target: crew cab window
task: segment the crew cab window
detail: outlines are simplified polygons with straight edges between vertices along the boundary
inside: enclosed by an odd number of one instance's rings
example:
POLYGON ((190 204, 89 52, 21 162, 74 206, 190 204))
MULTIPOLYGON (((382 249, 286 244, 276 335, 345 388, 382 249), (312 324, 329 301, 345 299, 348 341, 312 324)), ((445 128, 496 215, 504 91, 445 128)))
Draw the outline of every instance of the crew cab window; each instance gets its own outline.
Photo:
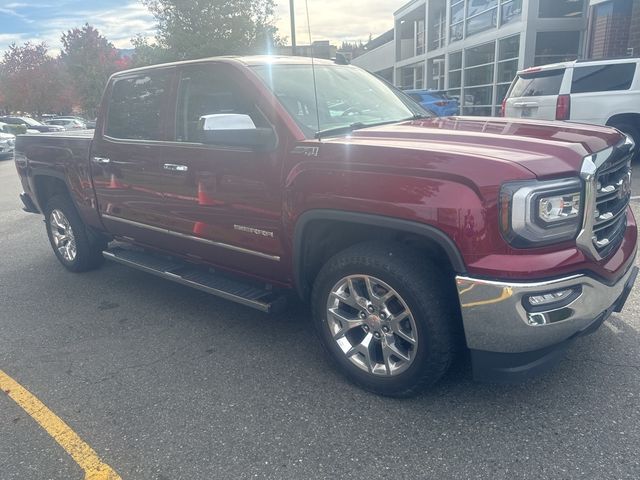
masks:
POLYGON ((529 73, 525 73, 518 75, 508 97, 526 97, 541 96, 558 95, 559 93, 565 69, 557 69, 553 70, 540 71, 529 73))
POLYGON ((636 70, 636 63, 622 63, 618 64, 578 67, 574 68, 571 93, 582 93, 602 91, 628 90, 631 86, 636 70))
POLYGON ((247 97, 247 93, 239 86, 237 78, 230 72, 228 67, 221 65, 205 65, 185 68, 181 75, 178 93, 176 113, 176 131, 175 138, 178 142, 201 143, 201 138, 198 128, 200 118, 205 115, 231 113, 244 114, 249 115, 258 127, 267 126, 266 121, 257 109, 251 99, 247 97))
POLYGON ((105 134, 110 137, 121 139, 150 140, 162 140, 161 113, 164 101, 170 86, 170 71, 154 71, 142 73, 132 77, 117 79, 113 85, 108 104, 108 113, 105 134))

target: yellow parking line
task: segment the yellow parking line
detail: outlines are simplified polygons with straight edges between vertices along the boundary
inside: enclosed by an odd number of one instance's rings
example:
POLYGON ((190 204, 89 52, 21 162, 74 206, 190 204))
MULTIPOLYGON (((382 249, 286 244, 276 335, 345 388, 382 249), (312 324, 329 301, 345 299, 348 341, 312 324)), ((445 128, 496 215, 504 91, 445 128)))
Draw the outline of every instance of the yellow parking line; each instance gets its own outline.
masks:
POLYGON ((110 467, 101 461, 96 452, 79 437, 68 425, 51 411, 39 400, 27 390, 0 369, 0 389, 10 397, 40 425, 73 459, 85 471, 85 480, 121 480, 120 476, 110 467))

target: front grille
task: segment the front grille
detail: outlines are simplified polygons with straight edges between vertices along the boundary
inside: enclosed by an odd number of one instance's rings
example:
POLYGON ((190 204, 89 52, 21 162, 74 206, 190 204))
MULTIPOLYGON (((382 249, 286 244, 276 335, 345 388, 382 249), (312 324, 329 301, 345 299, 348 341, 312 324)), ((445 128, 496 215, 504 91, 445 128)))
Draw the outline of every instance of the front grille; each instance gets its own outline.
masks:
POLYGON ((626 212, 631 198, 631 143, 626 143, 616 146, 611 155, 598 169, 596 173, 596 201, 594 217, 592 241, 596 250, 601 258, 606 257, 617 248, 623 239, 627 224, 627 217, 626 212))

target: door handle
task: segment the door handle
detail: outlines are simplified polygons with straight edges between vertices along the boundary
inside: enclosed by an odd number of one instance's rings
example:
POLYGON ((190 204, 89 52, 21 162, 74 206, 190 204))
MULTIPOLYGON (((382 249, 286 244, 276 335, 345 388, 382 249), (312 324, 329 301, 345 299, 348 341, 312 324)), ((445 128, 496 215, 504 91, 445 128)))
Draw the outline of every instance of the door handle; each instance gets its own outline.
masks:
POLYGON ((172 164, 164 164, 163 168, 166 170, 176 172, 184 172, 188 171, 188 166, 184 165, 172 164))
POLYGON ((515 107, 522 108, 530 108, 538 106, 538 104, 534 102, 516 102, 512 105, 515 107))
POLYGON ((94 156, 92 159, 94 163, 99 164, 105 165, 111 163, 111 162, 110 158, 104 157, 98 157, 94 156))

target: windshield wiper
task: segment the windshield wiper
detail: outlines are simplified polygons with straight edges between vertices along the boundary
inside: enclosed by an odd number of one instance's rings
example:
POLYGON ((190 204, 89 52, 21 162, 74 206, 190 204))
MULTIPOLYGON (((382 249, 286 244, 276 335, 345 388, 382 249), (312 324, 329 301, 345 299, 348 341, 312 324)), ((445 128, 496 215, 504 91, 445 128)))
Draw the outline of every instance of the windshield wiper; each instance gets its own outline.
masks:
POLYGON ((431 118, 427 115, 420 114, 416 114, 411 117, 400 119, 369 123, 355 122, 351 124, 338 127, 334 127, 318 131, 315 135, 315 138, 319 139, 326 136, 345 134, 360 129, 385 125, 399 123, 406 121, 427 118, 431 118))

